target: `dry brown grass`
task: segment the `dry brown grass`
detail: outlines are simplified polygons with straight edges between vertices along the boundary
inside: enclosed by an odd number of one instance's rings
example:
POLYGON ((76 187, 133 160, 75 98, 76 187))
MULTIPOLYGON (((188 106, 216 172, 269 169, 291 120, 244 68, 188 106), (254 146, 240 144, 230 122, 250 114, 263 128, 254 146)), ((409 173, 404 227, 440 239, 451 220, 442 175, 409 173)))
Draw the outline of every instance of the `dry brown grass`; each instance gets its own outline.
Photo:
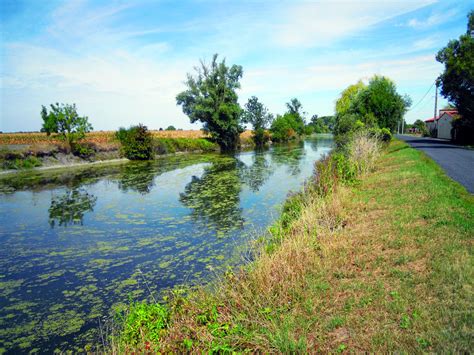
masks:
MULTIPOLYGON (((30 133, 4 133, 0 134, 0 145, 25 145, 48 144, 60 144, 64 141, 60 140, 57 135, 53 134, 48 137, 45 133, 35 132, 30 133)), ((110 131, 95 131, 87 134, 85 140, 85 141, 95 143, 109 143, 114 141, 114 132, 110 131)))
POLYGON ((204 132, 200 130, 188 130, 162 131, 154 130, 152 131, 151 131, 154 137, 163 138, 191 138, 189 139, 205 138, 209 136, 209 135, 204 132))

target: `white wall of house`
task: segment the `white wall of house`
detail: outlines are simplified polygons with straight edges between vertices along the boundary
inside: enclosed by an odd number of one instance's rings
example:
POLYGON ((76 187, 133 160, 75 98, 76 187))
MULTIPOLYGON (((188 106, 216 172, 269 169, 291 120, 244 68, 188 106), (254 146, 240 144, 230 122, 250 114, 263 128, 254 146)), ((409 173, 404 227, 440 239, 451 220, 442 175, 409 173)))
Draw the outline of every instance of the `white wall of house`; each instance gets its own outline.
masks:
POLYGON ((439 118, 437 122, 438 124, 438 138, 445 139, 450 139, 452 138, 451 133, 452 127, 452 123, 453 119, 452 116, 446 113, 443 113, 439 118))
POLYGON ((425 122, 426 127, 428 131, 429 132, 430 132, 437 127, 435 125, 437 124, 434 122, 425 122))

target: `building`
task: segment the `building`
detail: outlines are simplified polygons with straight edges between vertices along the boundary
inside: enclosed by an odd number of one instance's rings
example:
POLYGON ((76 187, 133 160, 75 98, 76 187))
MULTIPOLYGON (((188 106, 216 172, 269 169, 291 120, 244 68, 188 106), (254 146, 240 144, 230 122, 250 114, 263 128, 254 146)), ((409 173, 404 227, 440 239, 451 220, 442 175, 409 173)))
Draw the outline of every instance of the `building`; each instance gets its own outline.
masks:
POLYGON ((458 113, 456 109, 443 109, 439 111, 439 116, 435 118, 431 118, 424 121, 426 125, 427 129, 432 137, 449 140, 454 139, 452 125, 453 120, 457 117, 458 113))

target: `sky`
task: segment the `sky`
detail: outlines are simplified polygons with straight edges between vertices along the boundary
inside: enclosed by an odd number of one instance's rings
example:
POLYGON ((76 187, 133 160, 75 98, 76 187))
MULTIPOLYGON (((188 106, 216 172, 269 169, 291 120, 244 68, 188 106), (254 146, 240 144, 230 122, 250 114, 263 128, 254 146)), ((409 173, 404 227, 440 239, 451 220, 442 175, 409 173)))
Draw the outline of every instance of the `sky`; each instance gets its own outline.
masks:
MULTIPOLYGON (((433 83, 444 67, 434 59, 437 51, 466 31, 467 13, 474 8, 474 3, 469 1, 400 0, 396 1, 208 1, 161 1, 153 0, 115 1, 85 0, 0 0, 0 131, 38 131, 41 127, 41 106, 53 103, 76 103, 79 115, 87 115, 95 130, 110 130, 142 123, 152 129, 165 128, 169 125, 185 129, 199 129, 201 124, 192 124, 176 103, 176 95, 185 89, 186 73, 193 73, 200 60, 209 62, 215 52, 229 64, 241 64, 244 73, 238 93, 240 105, 244 105, 250 96, 256 96, 275 114, 285 112, 285 103, 294 97, 300 99, 308 118, 315 114, 320 116, 333 114, 335 101, 343 89, 361 79, 366 81, 375 74, 387 76, 395 82, 399 93, 410 95, 414 106, 406 115, 406 122, 433 117, 435 88, 433 83)), ((440 96, 439 107, 447 102, 440 96)))

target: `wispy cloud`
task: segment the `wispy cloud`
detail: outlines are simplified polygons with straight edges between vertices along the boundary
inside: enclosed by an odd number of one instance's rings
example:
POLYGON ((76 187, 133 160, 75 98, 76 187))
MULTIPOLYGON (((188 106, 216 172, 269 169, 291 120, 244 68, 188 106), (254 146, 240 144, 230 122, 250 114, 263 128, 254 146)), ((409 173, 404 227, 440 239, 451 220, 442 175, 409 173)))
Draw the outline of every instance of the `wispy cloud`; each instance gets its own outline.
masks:
POLYGON ((422 50, 432 48, 436 48, 438 44, 438 39, 434 36, 431 36, 417 40, 413 43, 413 49, 416 50, 422 50))
POLYGON ((285 12, 284 17, 289 20, 279 27, 276 38, 279 43, 286 46, 323 47, 343 38, 349 38, 361 31, 366 30, 379 23, 426 6, 434 1, 422 0, 421 1, 397 2, 387 2, 383 1, 375 2, 370 1, 334 2, 321 1, 321 2, 300 3, 285 12))
POLYGON ((457 14, 457 9, 453 8, 443 13, 434 13, 427 17, 423 18, 412 18, 407 22, 407 26, 416 29, 425 29, 430 28, 434 26, 439 25, 450 20, 454 16, 457 14))

